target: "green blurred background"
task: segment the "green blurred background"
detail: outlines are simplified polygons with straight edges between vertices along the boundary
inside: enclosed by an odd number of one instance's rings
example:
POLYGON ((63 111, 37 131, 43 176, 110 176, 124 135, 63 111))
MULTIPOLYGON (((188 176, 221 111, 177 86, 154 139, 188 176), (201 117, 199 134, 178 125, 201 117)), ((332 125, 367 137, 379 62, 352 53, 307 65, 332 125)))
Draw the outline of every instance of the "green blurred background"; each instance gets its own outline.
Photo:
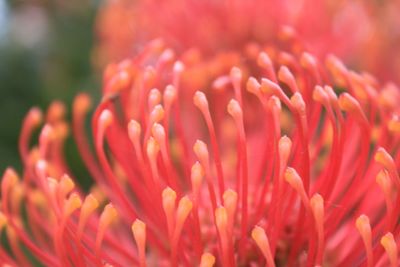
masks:
MULTIPOLYGON (((0 0, 0 146, 0 169, 1 173, 8 166, 12 166, 21 171, 21 166, 17 148, 17 143, 23 117, 32 106, 38 106, 44 109, 55 99, 63 101, 70 107, 73 97, 80 91, 86 91, 97 99, 99 90, 98 80, 91 64, 92 45, 94 41, 94 23, 96 11, 99 5, 99 1, 81 0, 25 0, 15 1, 0 0)), ((77 175, 84 174, 84 168, 80 165, 75 146, 66 145, 67 160, 73 165, 77 175)), ((67 142, 73 144, 70 138, 67 142)))

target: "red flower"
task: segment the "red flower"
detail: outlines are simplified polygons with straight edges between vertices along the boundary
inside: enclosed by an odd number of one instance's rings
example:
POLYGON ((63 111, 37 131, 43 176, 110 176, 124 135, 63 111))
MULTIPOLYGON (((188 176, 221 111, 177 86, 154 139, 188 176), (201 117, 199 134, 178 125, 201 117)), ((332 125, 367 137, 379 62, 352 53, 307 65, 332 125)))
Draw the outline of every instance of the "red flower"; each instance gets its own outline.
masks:
MULTIPOLYGON (((91 192, 85 192, 66 164, 63 153, 64 142, 69 132, 65 105, 55 101, 44 116, 36 107, 29 112, 22 126, 19 148, 24 168, 21 177, 11 168, 5 171, 1 184, 0 228, 5 233, 8 246, 0 247, 0 261, 3 265, 32 266, 32 258, 47 266, 258 266, 266 263, 270 266, 398 266, 398 256, 400 201, 400 148, 399 89, 392 84, 382 85, 371 75, 351 71, 336 57, 328 56, 324 64, 306 50, 299 36, 292 28, 282 27, 277 38, 273 29, 264 32, 264 24, 257 24, 269 5, 254 7, 243 2, 226 13, 226 9, 213 2, 177 1, 165 15, 176 14, 185 17, 187 24, 173 23, 169 25, 160 12, 170 1, 161 1, 157 7, 153 1, 143 1, 143 13, 139 12, 138 26, 144 40, 156 34, 164 38, 148 42, 133 58, 128 56, 121 62, 108 64, 103 77, 103 96, 92 117, 93 142, 89 141, 85 132, 85 118, 90 108, 90 98, 84 94, 77 96, 72 109, 72 133, 82 158, 94 180, 91 192), (172 27, 171 35, 155 28, 140 28, 146 21, 147 8, 156 12, 154 19, 164 27, 172 27), (197 32, 206 21, 210 31, 199 32, 200 39, 188 38, 188 28, 197 32), (198 17, 181 13, 186 5, 197 5, 198 17), (31 146, 32 135, 43 122, 37 145, 31 146), (248 34, 249 25, 259 26, 260 30, 248 34)), ((117 31, 125 32, 124 25, 114 26, 117 31)), ((132 44, 115 42, 123 48, 132 44)))

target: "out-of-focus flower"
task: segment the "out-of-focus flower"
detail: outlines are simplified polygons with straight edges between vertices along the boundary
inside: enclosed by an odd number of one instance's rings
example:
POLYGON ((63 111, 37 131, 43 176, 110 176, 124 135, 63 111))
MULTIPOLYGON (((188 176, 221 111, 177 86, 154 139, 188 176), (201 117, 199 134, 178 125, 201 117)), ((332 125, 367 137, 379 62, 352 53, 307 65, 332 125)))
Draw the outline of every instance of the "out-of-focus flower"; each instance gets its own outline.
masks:
POLYGON ((380 79, 399 81, 400 61, 399 47, 400 43, 400 7, 398 1, 330 1, 294 0, 260 1, 256 0, 248 1, 191 1, 158 1, 150 0, 144 1, 112 0, 105 1, 97 20, 98 43, 95 53, 95 64, 103 65, 111 60, 119 60, 135 54, 145 41, 154 38, 162 37, 177 49, 183 48, 198 48, 204 51, 212 51, 217 47, 230 47, 234 44, 239 45, 249 40, 262 41, 273 38, 278 27, 288 25, 296 29, 307 42, 308 49, 318 57, 333 53, 344 59, 346 64, 350 64, 358 69, 375 73, 380 79))
POLYGON ((399 90, 393 84, 381 85, 370 75, 350 71, 337 57, 329 56, 323 64, 313 55, 304 51, 296 33, 288 29, 272 43, 247 42, 231 49, 217 48, 206 53, 193 49, 174 50, 158 39, 147 44, 137 56, 107 66, 103 79, 103 97, 93 114, 92 123, 94 153, 84 131, 85 117, 90 107, 90 98, 84 94, 77 96, 72 109, 72 132, 83 160, 95 181, 92 191, 86 194, 78 185, 79 181, 69 170, 63 155, 63 146, 69 127, 65 119, 65 106, 55 101, 44 116, 37 108, 30 110, 23 124, 19 148, 24 166, 21 177, 11 168, 5 171, 1 184, 1 202, 0 225, 8 240, 9 248, 0 247, 1 262, 13 266, 32 266, 25 250, 45 266, 261 266, 266 262, 268 266, 354 266, 365 263, 369 266, 398 266, 398 255, 400 200, 400 182, 398 172, 400 164, 400 149, 399 90), (38 144, 31 147, 31 136, 43 120, 38 144))

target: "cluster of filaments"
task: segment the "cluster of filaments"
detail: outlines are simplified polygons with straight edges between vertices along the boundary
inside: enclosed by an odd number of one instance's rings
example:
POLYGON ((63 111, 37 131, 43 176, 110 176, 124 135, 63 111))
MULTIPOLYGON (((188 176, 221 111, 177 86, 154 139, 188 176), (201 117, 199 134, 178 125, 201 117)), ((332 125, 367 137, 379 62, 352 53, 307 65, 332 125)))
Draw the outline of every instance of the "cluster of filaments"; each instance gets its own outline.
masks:
POLYGON ((92 123, 94 154, 85 133, 85 116, 90 108, 90 98, 83 94, 77 96, 73 106, 72 132, 81 156, 95 182, 90 193, 85 193, 78 186, 63 157, 63 144, 68 135, 69 126, 65 121, 65 108, 60 102, 53 102, 45 117, 36 107, 30 111, 23 123, 19 147, 24 167, 21 179, 11 168, 5 171, 1 184, 1 203, 0 226, 8 241, 8 248, 0 247, 0 260, 7 266, 33 266, 30 256, 47 266, 247 266, 251 264, 273 266, 351 266, 365 262, 369 266, 398 266, 398 249, 400 202, 400 182, 397 170, 400 162, 400 121, 397 115, 399 94, 392 85, 382 87, 369 75, 349 71, 337 58, 329 56, 324 67, 309 53, 291 53, 268 49, 268 53, 258 45, 251 44, 242 52, 234 52, 247 59, 230 64, 230 58, 241 58, 218 54, 214 59, 197 62, 189 50, 180 62, 172 51, 155 40, 136 58, 110 65, 105 71, 103 99, 94 112, 92 123), (38 146, 29 147, 31 136, 43 120, 44 125, 40 132, 38 146), (202 80, 211 85, 204 92, 198 91, 193 80, 202 80), (337 96, 335 90, 324 84, 332 84, 347 91, 337 96))

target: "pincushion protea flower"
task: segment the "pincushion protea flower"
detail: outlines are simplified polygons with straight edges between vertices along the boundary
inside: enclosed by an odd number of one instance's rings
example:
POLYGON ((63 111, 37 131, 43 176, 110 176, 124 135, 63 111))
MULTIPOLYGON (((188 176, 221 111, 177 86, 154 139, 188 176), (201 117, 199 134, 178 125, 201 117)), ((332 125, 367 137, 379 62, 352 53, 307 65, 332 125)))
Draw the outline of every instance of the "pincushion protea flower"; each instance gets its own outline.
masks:
POLYGON ((311 54, 301 50, 297 35, 292 31, 286 31, 283 40, 262 45, 253 42, 234 50, 216 50, 204 57, 193 49, 176 53, 159 40, 152 41, 135 57, 108 66, 104 72, 102 101, 95 110, 92 119, 94 153, 84 131, 85 117, 90 107, 90 98, 84 94, 77 96, 72 109, 72 132, 81 155, 95 182, 91 193, 86 193, 79 186, 79 181, 69 170, 62 153, 69 126, 65 120, 65 107, 59 102, 53 102, 45 117, 36 107, 30 111, 23 123, 19 148, 24 166, 21 177, 11 168, 5 171, 1 184, 1 205, 0 226, 7 238, 8 247, 0 247, 0 259, 4 266, 32 266, 30 255, 45 266, 258 266, 266 264, 270 266, 398 266, 400 187, 398 168, 400 164, 399 141, 400 128, 399 111, 400 91, 392 84, 381 86, 372 76, 351 71, 334 56, 329 56, 324 65, 311 54), (29 146, 32 133, 43 122, 38 144, 29 146))

